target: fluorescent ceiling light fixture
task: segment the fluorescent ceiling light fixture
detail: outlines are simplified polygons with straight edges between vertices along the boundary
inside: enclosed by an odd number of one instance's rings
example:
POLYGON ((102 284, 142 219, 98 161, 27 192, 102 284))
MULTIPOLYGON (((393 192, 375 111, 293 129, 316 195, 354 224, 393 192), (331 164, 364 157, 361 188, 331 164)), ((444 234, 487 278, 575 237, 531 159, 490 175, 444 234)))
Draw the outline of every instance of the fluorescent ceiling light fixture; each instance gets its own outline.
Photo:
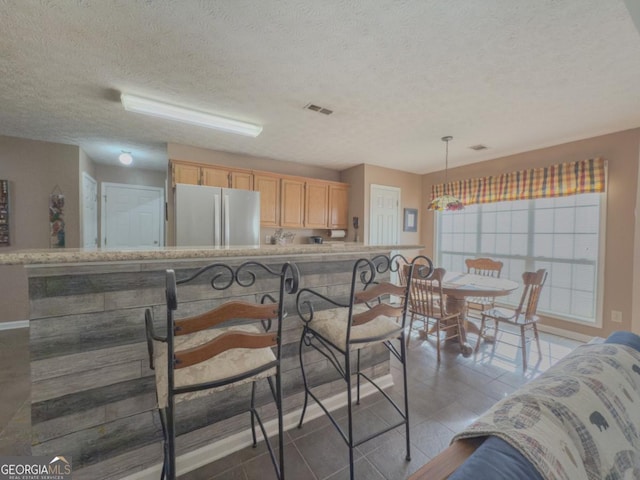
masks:
POLYGON ((232 133, 255 137, 259 135, 262 130, 262 126, 223 117, 182 107, 123 93, 120 98, 125 110, 129 111, 181 122, 232 133))
POLYGON ((125 165, 131 165, 133 160, 133 158, 130 152, 122 151, 122 153, 118 156, 120 162, 125 165))

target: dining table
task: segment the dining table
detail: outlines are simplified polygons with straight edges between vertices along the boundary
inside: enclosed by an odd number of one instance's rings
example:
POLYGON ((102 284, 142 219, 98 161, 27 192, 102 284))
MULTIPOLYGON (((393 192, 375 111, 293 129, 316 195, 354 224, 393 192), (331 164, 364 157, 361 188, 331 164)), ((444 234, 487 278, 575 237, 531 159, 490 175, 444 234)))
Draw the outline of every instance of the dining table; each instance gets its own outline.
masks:
MULTIPOLYGON (((442 291, 446 297, 446 308, 448 313, 459 313, 463 315, 462 330, 460 333, 461 351, 464 357, 470 356, 473 350, 471 346, 467 341, 466 336, 468 332, 480 335, 481 333, 477 325, 466 318, 466 301, 467 297, 498 297, 508 295, 519 287, 520 283, 507 279, 460 272, 446 272, 442 284, 442 291)), ((425 338, 427 333, 423 333, 425 338)))

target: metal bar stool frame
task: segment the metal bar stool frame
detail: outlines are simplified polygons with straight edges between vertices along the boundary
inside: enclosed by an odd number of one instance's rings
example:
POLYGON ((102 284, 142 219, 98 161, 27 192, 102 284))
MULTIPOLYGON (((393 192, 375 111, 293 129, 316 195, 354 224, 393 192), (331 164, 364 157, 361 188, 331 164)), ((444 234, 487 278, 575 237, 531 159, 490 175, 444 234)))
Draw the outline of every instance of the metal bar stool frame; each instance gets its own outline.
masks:
POLYGON ((416 276, 425 278, 432 274, 433 268, 431 260, 424 256, 418 256, 410 262, 401 255, 388 256, 380 255, 371 259, 361 258, 355 262, 352 272, 349 301, 345 303, 337 301, 308 288, 300 289, 296 298, 296 304, 298 313, 304 324, 299 346, 299 354, 305 394, 303 407, 298 427, 302 427, 308 403, 309 396, 320 406, 349 448, 349 457, 350 479, 354 480, 354 448, 401 425, 405 425, 406 446, 407 450, 406 461, 411 460, 410 451, 409 407, 407 380, 407 361, 405 337, 405 327, 410 289, 410 284, 398 286, 386 282, 380 283, 376 281, 376 275, 388 272, 397 272, 401 265, 401 259, 409 266, 409 278, 416 276), (348 426, 346 434, 320 399, 314 394, 309 384, 303 361, 303 349, 306 346, 314 349, 326 358, 346 383, 347 389, 348 426), (401 417, 400 421, 356 441, 353 435, 353 404, 351 354, 352 347, 356 348, 356 405, 360 404, 360 393, 361 379, 368 381, 391 405, 401 417), (367 375, 360 370, 360 345, 374 343, 383 343, 402 365, 404 404, 402 409, 367 375), (399 314, 400 322, 392 338, 387 335, 355 339, 351 338, 355 318, 359 315, 386 315, 391 313, 393 307, 381 302, 380 296, 388 294, 397 295, 402 299, 401 305, 395 308, 399 314), (317 316, 312 301, 308 299, 313 297, 336 307, 347 309, 346 334, 346 345, 340 345, 314 329, 313 319, 317 316), (371 313, 354 314, 354 305, 360 303, 365 304, 371 313), (391 341, 399 340, 399 350, 391 341), (379 303, 374 306, 369 305, 376 299, 379 303), (341 354, 344 359, 343 365, 338 358, 341 354))
POLYGON ((279 271, 257 261, 248 261, 235 268, 223 263, 214 263, 201 268, 187 278, 177 280, 173 269, 166 270, 167 335, 163 338, 154 331, 152 314, 150 309, 145 310, 145 325, 151 369, 155 369, 154 362, 154 341, 167 343, 167 406, 159 409, 159 413, 164 441, 164 457, 161 478, 171 480, 176 479, 176 455, 175 446, 176 434, 174 413, 176 395, 213 389, 245 380, 275 368, 275 386, 271 376, 266 377, 276 405, 278 426, 278 442, 279 454, 277 459, 269 440, 262 420, 255 405, 256 379, 252 380, 250 411, 253 446, 257 445, 255 426, 257 422, 262 434, 278 479, 284 480, 284 446, 282 400, 281 360, 282 322, 286 315, 284 308, 285 294, 294 294, 298 291, 300 274, 295 263, 285 262, 279 271), (268 346, 275 350, 275 360, 240 374, 217 380, 179 387, 175 387, 175 369, 180 368, 180 359, 176 357, 174 337, 180 334, 181 326, 177 325, 173 314, 178 309, 177 286, 189 283, 207 272, 211 273, 210 285, 215 290, 224 290, 236 284, 242 287, 252 287, 257 281, 257 272, 261 271, 269 277, 279 277, 278 300, 268 293, 262 295, 260 304, 250 304, 256 307, 266 307, 269 301, 275 309, 275 316, 267 318, 253 317, 246 318, 258 318, 265 332, 270 332, 273 318, 277 318, 277 329, 269 345, 260 345, 255 348, 268 346))

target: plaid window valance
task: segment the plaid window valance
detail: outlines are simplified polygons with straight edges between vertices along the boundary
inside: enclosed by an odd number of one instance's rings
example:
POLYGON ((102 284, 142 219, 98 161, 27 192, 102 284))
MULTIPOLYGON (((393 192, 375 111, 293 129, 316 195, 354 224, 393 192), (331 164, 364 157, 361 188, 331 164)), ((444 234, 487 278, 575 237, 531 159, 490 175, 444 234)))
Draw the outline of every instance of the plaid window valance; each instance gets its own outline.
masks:
POLYGON ((465 205, 530 199, 563 196, 585 193, 605 192, 605 161, 599 158, 585 160, 554 165, 547 167, 517 171, 494 176, 457 181, 432 186, 432 199, 447 193, 456 197, 465 205))

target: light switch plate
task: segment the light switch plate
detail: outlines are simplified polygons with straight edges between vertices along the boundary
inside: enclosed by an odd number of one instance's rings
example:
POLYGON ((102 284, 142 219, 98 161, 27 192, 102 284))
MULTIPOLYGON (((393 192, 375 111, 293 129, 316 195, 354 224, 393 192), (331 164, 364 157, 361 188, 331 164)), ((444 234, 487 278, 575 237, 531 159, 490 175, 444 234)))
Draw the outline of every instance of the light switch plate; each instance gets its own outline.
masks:
POLYGON ((622 323, 622 312, 620 311, 612 310, 611 313, 611 321, 617 323, 622 323))

